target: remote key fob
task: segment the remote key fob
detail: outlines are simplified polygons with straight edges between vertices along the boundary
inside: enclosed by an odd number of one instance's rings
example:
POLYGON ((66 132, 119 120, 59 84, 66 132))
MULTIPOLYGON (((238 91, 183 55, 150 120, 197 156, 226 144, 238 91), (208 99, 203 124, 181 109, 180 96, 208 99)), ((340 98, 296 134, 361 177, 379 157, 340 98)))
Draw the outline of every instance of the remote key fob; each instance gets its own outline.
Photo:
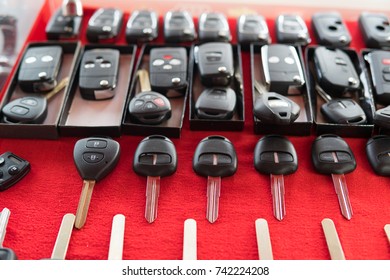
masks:
POLYGON ((57 84, 57 76, 61 65, 63 52, 61 46, 45 46, 43 47, 30 47, 26 52, 21 63, 18 76, 18 84, 23 91, 28 92, 46 92, 52 90, 57 84))
POLYGON ((237 38, 239 43, 242 44, 259 43, 262 45, 269 44, 271 41, 268 26, 263 16, 255 14, 244 14, 239 17, 237 24, 237 38))
POLYGON ((390 48, 390 27, 389 18, 385 14, 377 13, 373 13, 363 12, 359 17, 359 26, 363 36, 365 43, 368 48, 390 48))
POLYGON ((265 82, 270 92, 276 92, 284 95, 288 94, 290 88, 301 88, 305 83, 302 67, 296 49, 292 46, 277 44, 267 45, 261 47, 261 57, 265 82))
POLYGON ((93 14, 88 23, 86 33, 87 39, 91 42, 97 42, 100 40, 114 39, 118 36, 121 29, 123 18, 123 13, 121 10, 112 8, 100 8, 93 14))
POLYGON ((373 83, 375 100, 377 102, 384 105, 390 105, 390 52, 386 51, 376 50, 367 54, 366 58, 369 63, 372 82, 373 83))
POLYGON ((312 16, 312 27, 317 40, 317 43, 321 45, 337 47, 342 47, 349 46, 351 41, 351 36, 346 25, 345 25, 340 14, 336 12, 331 12, 327 13, 317 13, 312 16))
POLYGON ((343 124, 363 124, 367 122, 367 118, 365 113, 359 104, 353 99, 346 98, 344 99, 334 99, 322 105, 320 109, 321 112, 327 120, 332 123, 343 124))
POLYGON ((150 83, 153 90, 159 92, 165 92, 170 89, 180 90, 186 88, 187 84, 187 52, 185 48, 181 47, 174 47, 170 48, 155 48, 151 49, 150 54, 150 64, 149 68, 150 78, 150 83))
POLYGON ((6 152, 0 156, 0 191, 4 191, 12 186, 25 176, 30 170, 30 164, 29 162, 10 152, 6 152))
POLYGON ((109 99, 113 97, 115 93, 115 89, 117 84, 119 63, 120 54, 119 50, 111 49, 94 49, 85 51, 80 65, 79 82, 80 93, 83 98, 90 100, 100 100, 109 99))
POLYGON ((29 96, 16 99, 8 103, 2 108, 3 120, 6 123, 17 123, 21 124, 36 123, 42 123, 45 119, 47 115, 47 100, 45 97, 37 96, 29 96))
POLYGON ((195 105, 195 109, 198 117, 202 119, 231 119, 236 105, 236 93, 230 88, 218 88, 208 88, 203 91, 197 100, 195 105))
POLYGON ((156 12, 147 10, 137 10, 133 11, 126 25, 126 39, 128 43, 139 42, 151 41, 157 38, 158 34, 158 17, 156 12))
POLYGON ((287 14, 283 14, 278 16, 276 20, 276 31, 278 43, 289 44, 306 45, 310 43, 311 41, 307 27, 304 21, 301 17, 297 15, 287 14))
POLYGON ((82 16, 63 16, 61 7, 55 13, 51 18, 46 27, 46 35, 47 39, 51 40, 68 39, 77 38, 79 34, 82 20, 82 16))
POLYGON ((373 120, 374 124, 378 126, 386 129, 390 129, 390 106, 388 106, 378 110, 375 112, 373 120))
POLYGON ((376 135, 369 139, 366 145, 366 153, 370 164, 373 169, 378 175, 385 176, 390 176, 390 137, 387 135, 376 135))
POLYGON ((165 41, 174 43, 179 42, 184 42, 193 41, 196 37, 196 33, 194 23, 191 15, 186 11, 168 11, 164 18, 164 33, 165 41))
POLYGON ((200 15, 198 28, 199 36, 199 40, 202 42, 211 42, 209 41, 216 42, 216 41, 229 42, 231 39, 231 35, 228 22, 226 18, 223 14, 219 13, 210 12, 208 13, 203 13, 200 15))

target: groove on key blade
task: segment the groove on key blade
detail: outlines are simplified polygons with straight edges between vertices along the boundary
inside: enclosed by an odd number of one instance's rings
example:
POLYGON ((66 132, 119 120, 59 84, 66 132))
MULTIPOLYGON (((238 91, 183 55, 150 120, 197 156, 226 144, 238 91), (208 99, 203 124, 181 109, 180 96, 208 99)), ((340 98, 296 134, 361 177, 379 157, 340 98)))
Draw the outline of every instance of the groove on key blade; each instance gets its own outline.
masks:
MULTIPOLYGON (((214 223, 217 219, 218 218, 219 204, 219 200, 221 188, 221 177, 216 177, 208 176, 207 183, 207 208, 206 215, 207 219, 210 223, 214 223)), ((218 158, 216 154, 213 154, 213 165, 217 165, 218 163, 218 158)))
POLYGON ((284 217, 286 213, 284 195, 285 191, 284 184, 284 179, 283 175, 275 175, 271 174, 270 176, 271 180, 272 195, 273 201, 273 205, 274 215, 277 220, 281 221, 284 217))

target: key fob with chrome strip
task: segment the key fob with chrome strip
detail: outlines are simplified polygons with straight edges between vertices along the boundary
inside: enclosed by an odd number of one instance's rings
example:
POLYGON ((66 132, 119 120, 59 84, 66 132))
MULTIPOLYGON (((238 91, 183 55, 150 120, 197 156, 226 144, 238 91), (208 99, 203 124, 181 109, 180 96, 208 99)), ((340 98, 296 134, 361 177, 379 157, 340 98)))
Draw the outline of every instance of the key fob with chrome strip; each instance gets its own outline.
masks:
POLYGON ((79 35, 82 20, 82 16, 63 16, 61 7, 55 13, 50 19, 47 25, 45 30, 47 39, 51 40, 68 39, 77 38, 79 35))
POLYGON ((373 50, 365 56, 366 60, 369 62, 371 78, 373 85, 373 90, 375 98, 375 101, 381 104, 386 105, 390 105, 390 52, 388 51, 377 50, 373 50))
POLYGON ((151 41, 157 38, 158 34, 158 16, 156 12, 147 10, 137 10, 133 11, 126 25, 126 39, 128 43, 151 41))
POLYGON ((114 39, 118 36, 120 32, 123 19, 123 13, 121 10, 112 8, 100 8, 93 14, 88 23, 86 34, 88 41, 93 42, 97 42, 100 40, 114 39))
POLYGON ((268 26, 263 16, 255 14, 243 14, 238 18, 237 23, 237 39, 240 44, 259 43, 263 45, 271 42, 268 26))
POLYGON ((363 12, 359 17, 358 21, 360 29, 362 33, 365 43, 368 48, 390 48, 390 27, 389 18, 385 14, 377 13, 373 13, 363 12))
POLYGON ((186 42, 193 41, 196 37, 196 33, 194 23, 192 17, 189 12, 185 11, 168 11, 164 18, 164 33, 165 41, 174 43, 179 42, 186 42))
POLYGON ((311 39, 306 25, 304 21, 301 16, 290 14, 282 14, 277 17, 276 22, 276 29, 277 39, 278 43, 289 44, 306 45, 310 43, 311 39))
POLYGON ((199 36, 199 40, 202 42, 218 42, 216 41, 229 42, 231 39, 231 35, 229 26, 228 22, 226 18, 222 13, 210 12, 205 12, 200 15, 198 28, 199 36))
POLYGON ((336 12, 331 12, 327 13, 317 13, 312 16, 312 27, 317 40, 318 44, 328 46, 338 47, 342 47, 349 46, 351 42, 351 36, 340 14, 336 12))

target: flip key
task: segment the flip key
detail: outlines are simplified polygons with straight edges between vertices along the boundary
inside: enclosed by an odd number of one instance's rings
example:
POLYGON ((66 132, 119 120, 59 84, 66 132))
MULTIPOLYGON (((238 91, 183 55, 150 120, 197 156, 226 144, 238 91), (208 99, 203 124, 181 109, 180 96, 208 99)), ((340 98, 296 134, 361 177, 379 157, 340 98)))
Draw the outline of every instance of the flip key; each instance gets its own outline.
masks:
POLYGON ((184 42, 193 41, 196 37, 196 33, 194 23, 192 17, 189 12, 185 11, 168 11, 164 18, 164 36, 166 42, 184 42))
POLYGON ((46 27, 46 37, 50 40, 68 39, 77 38, 79 34, 82 20, 82 16, 64 16, 60 7, 53 15, 50 19, 46 27))
POLYGON ((276 29, 277 39, 279 43, 288 44, 306 45, 310 43, 311 39, 306 25, 303 19, 299 15, 287 14, 282 14, 277 17, 276 22, 276 29))
POLYGON ((368 48, 390 48, 390 24, 389 19, 386 14, 380 13, 375 13, 363 12, 359 17, 358 21, 360 29, 364 39, 365 43, 368 48))
POLYGON ((378 110, 375 112, 373 120, 374 124, 378 126, 386 129, 390 129, 390 105, 388 106, 378 110))
POLYGON ((8 208, 4 208, 0 213, 0 260, 17 260, 17 257, 15 253, 12 249, 3 247, 3 242, 5 237, 8 221, 11 213, 9 209, 8 208))
POLYGON ((139 42, 151 41, 157 38, 158 34, 158 17, 156 12, 147 10, 136 10, 132 12, 126 25, 126 39, 128 43, 139 42))
POLYGON ((377 50, 373 50, 364 57, 369 62, 371 78, 373 85, 373 90, 375 101, 381 104, 386 105, 390 105, 390 52, 388 51, 377 50))
POLYGON ((7 152, 0 155, 0 191, 3 191, 9 188, 15 184, 25 176, 30 170, 30 163, 26 160, 16 155, 11 152, 7 152))
POLYGON ((99 40, 103 40, 114 39, 118 36, 120 32, 123 19, 123 13, 121 10, 112 8, 100 8, 93 14, 88 23, 86 33, 87 39, 91 42, 98 42, 99 40))
POLYGON ((199 31, 199 40, 203 42, 218 42, 216 41, 229 42, 231 39, 231 35, 229 26, 228 22, 226 18, 222 13, 212 12, 205 12, 200 15, 199 20, 198 33, 199 31))
POLYGON ((243 14, 238 18, 237 23, 237 38, 239 43, 242 44, 258 43, 262 45, 269 44, 271 41, 268 26, 263 16, 255 14, 243 14))
POLYGON ((390 136, 386 135, 376 135, 369 139, 366 144, 366 153, 370 164, 373 169, 378 175, 385 176, 390 176, 390 136))

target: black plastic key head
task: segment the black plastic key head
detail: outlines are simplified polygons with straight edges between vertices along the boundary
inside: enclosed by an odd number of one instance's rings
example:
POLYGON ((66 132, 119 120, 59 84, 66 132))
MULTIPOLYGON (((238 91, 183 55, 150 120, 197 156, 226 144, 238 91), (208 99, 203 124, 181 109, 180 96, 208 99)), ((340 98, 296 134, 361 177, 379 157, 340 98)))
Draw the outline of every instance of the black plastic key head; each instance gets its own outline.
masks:
POLYGON ((390 176, 390 136, 384 135, 376 135, 368 140, 366 147, 366 153, 370 164, 373 169, 378 175, 385 176, 390 176))
POLYGON ((285 175, 294 173, 298 167, 298 160, 297 155, 295 149, 293 145, 286 137, 278 135, 268 135, 261 138, 258 142, 255 148, 254 153, 254 163, 256 170, 262 173, 268 174, 281 175, 285 175))
POLYGON ((169 176, 176 172, 177 166, 177 155, 175 147, 173 142, 168 138, 164 136, 158 135, 153 135, 145 138, 140 142, 135 152, 133 164, 133 169, 138 175, 145 176, 153 176, 160 177, 169 176))
POLYGON ((226 138, 222 136, 209 136, 200 141, 195 151, 193 159, 193 168, 196 173, 201 176, 208 177, 206 176, 217 177, 225 177, 233 175, 237 169, 237 157, 235 149, 232 143, 226 138))
POLYGON ((8 248, 0 248, 0 260, 17 260, 17 257, 14 251, 8 248))
POLYGON ((45 119, 47 115, 47 100, 45 97, 35 96, 28 96, 20 98, 14 100, 5 105, 2 110, 4 122, 9 123, 31 124, 32 123, 38 124, 42 123, 45 119))
POLYGON ((356 161, 353 153, 348 144, 340 137, 336 135, 330 134, 326 134, 320 136, 316 138, 312 146, 312 161, 317 172, 324 174, 344 174, 352 172, 356 167, 356 161))

